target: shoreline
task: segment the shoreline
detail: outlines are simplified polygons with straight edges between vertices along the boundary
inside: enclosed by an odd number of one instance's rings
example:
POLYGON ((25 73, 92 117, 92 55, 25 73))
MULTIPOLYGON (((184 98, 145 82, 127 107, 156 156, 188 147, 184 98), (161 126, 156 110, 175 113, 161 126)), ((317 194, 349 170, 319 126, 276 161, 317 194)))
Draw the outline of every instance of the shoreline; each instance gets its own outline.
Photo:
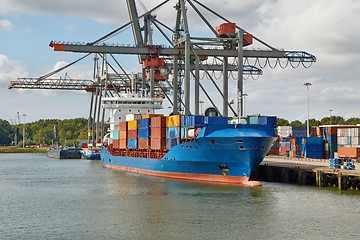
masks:
POLYGON ((9 147, 0 147, 0 153, 45 153, 47 152, 47 148, 27 148, 9 147))

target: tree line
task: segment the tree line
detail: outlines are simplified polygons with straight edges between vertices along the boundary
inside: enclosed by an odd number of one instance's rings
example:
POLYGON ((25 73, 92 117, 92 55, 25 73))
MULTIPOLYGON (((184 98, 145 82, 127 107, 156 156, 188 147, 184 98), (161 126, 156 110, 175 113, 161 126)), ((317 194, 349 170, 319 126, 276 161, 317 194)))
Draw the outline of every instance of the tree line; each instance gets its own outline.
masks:
POLYGON ((12 125, 7 121, 0 119, 0 145, 3 146, 15 145, 19 146, 23 146, 24 128, 25 126, 25 140, 24 145, 28 146, 35 145, 43 145, 58 144, 64 146, 71 146, 81 140, 86 140, 87 136, 88 120, 84 118, 78 118, 74 119, 61 120, 55 119, 38 120, 38 121, 24 124, 12 125))
MULTIPOLYGON (((88 120, 84 118, 75 118, 77 119, 59 120, 55 119, 41 120, 34 122, 25 124, 25 146, 36 145, 41 145, 59 144, 63 146, 70 146, 76 143, 80 140, 87 140, 87 132, 88 120)), ((11 125, 8 121, 0 119, 0 145, 3 146, 15 145, 22 146, 23 144, 22 140, 23 136, 24 124, 15 125, 11 125)), ((315 126, 335 124, 333 125, 353 125, 360 124, 360 118, 350 118, 346 120, 340 116, 332 116, 330 117, 326 117, 320 120, 310 119, 309 122, 310 127, 315 126)), ((281 118, 277 118, 277 126, 306 126, 308 121, 302 122, 298 120, 290 122, 288 120, 281 118)))

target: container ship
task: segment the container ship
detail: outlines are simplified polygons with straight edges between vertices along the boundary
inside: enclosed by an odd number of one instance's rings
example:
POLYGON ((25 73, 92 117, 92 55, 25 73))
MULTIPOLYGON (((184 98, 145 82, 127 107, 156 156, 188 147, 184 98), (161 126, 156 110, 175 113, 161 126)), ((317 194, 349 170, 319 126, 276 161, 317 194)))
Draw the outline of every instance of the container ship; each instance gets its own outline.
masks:
POLYGON ((103 107, 110 110, 110 126, 109 133, 105 136, 101 152, 101 160, 105 167, 122 171, 159 177, 194 181, 253 186, 262 185, 258 182, 249 180, 250 174, 262 161, 276 139, 275 129, 276 125, 276 117, 264 116, 252 116, 241 119, 241 123, 229 124, 228 117, 208 116, 190 116, 180 115, 164 116, 160 114, 154 114, 155 110, 162 108, 162 99, 142 97, 136 94, 123 94, 118 97, 106 98, 102 100, 103 107))

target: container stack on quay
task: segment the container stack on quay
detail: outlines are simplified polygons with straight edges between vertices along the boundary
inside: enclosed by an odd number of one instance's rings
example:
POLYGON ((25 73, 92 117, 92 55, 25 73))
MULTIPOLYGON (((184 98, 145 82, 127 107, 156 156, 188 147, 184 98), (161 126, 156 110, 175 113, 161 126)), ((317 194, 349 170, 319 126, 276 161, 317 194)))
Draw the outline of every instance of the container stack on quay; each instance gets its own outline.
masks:
POLYGON ((360 126, 340 125, 323 125, 325 126, 313 127, 310 130, 310 137, 307 137, 306 126, 299 126, 295 127, 287 126, 278 126, 278 134, 280 142, 279 147, 279 153, 288 157, 303 158, 328 159, 332 159, 337 156, 341 158, 349 158, 357 160, 360 160, 360 126))

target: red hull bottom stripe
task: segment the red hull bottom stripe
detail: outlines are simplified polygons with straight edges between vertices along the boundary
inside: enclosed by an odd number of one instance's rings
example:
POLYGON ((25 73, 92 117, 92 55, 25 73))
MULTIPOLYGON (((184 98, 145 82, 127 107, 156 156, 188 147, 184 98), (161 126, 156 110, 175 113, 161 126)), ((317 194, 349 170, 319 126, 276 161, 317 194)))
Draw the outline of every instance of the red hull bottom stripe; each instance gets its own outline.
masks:
POLYGON ((231 176, 218 175, 210 174, 192 174, 188 173, 168 172, 164 172, 135 168, 119 166, 114 165, 104 164, 104 166, 108 168, 117 170, 127 172, 152 176, 157 177, 174 179, 206 182, 223 184, 232 185, 255 186, 261 186, 261 183, 257 181, 249 181, 249 177, 231 176))

